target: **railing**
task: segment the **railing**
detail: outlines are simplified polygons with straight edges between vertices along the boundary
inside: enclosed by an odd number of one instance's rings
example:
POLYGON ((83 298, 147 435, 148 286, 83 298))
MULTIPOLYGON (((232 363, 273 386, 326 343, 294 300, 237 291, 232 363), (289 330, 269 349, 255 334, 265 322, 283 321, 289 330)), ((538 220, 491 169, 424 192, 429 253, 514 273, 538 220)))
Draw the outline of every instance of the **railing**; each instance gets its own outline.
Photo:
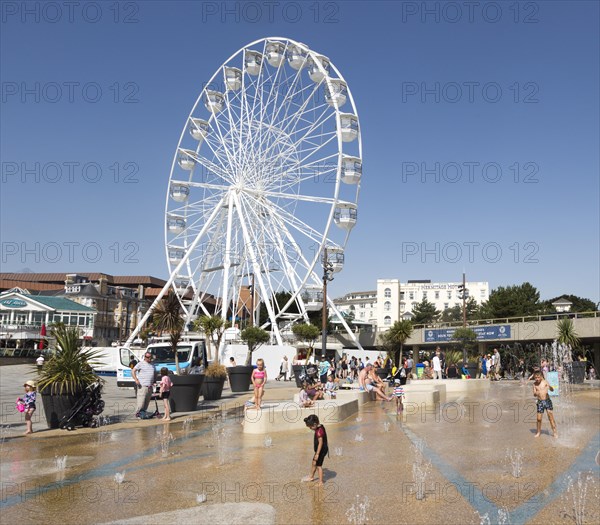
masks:
MULTIPOLYGON (((553 321, 565 318, 577 319, 582 318, 593 318, 600 317, 600 311, 595 311, 591 312, 569 312, 559 313, 541 314, 534 316, 527 316, 473 320, 467 320, 467 326, 476 326, 488 324, 488 325, 546 321, 553 321)), ((454 321, 450 322, 440 322, 425 324, 420 324, 412 325, 414 329, 440 328, 455 327, 462 327, 462 321, 454 321)))

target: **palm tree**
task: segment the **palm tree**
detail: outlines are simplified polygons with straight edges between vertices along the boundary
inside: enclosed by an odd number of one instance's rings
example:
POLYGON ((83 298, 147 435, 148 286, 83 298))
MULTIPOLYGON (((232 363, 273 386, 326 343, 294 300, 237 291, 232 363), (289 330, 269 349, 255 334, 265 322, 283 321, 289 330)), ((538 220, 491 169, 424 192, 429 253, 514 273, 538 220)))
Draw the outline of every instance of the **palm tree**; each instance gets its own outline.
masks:
POLYGON ((382 334, 383 345, 388 351, 390 353, 394 355, 394 361, 396 366, 399 366, 404 344, 410 337, 413 331, 413 324, 411 320, 399 320, 394 323, 390 329, 382 334))
POLYGON ((225 320, 219 316, 210 316, 204 315, 194 320, 194 329, 198 331, 202 330, 205 333, 206 337, 208 360, 212 361, 211 344, 214 341, 216 348, 216 361, 219 362, 219 351, 221 340, 225 330, 231 326, 230 322, 225 320))
POLYGON ((580 340, 575 330, 573 321, 569 318, 562 318, 557 323, 557 341, 559 344, 568 345, 570 346, 572 350, 580 346, 580 340))
POLYGON ((175 357, 175 363, 177 374, 180 374, 179 359, 177 347, 182 335, 184 324, 184 320, 181 314, 181 306, 178 298, 174 293, 170 293, 160 301, 153 312, 153 323, 156 329, 160 332, 168 332, 170 336, 170 344, 175 357))
POLYGON ((38 383, 38 390, 50 389, 51 393, 64 394, 73 394, 83 391, 87 386, 99 380, 92 368, 99 354, 99 349, 80 349, 79 331, 74 327, 68 327, 59 322, 52 330, 52 334, 56 341, 56 351, 43 367, 38 383))

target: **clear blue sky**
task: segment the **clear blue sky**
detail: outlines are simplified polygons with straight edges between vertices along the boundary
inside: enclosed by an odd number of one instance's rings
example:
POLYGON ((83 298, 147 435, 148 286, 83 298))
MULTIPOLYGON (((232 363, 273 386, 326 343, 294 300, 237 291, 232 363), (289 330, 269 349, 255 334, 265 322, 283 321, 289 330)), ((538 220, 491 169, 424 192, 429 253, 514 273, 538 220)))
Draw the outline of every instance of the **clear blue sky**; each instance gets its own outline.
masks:
POLYGON ((1 43, 2 271, 98 271, 116 274, 151 274, 165 279, 167 272, 163 243, 164 204, 171 161, 183 124, 203 85, 230 55, 251 41, 268 36, 291 37, 330 57, 350 85, 361 119, 364 162, 358 221, 347 248, 345 269, 330 285, 336 297, 349 291, 374 289, 378 278, 459 280, 464 269, 469 280, 489 281, 492 287, 531 281, 546 299, 567 292, 599 301, 599 2, 519 2, 480 2, 469 11, 463 2, 278 2, 267 8, 268 2, 122 2, 117 12, 112 2, 87 2, 61 13, 41 2, 7 2, 2 7, 1 43))

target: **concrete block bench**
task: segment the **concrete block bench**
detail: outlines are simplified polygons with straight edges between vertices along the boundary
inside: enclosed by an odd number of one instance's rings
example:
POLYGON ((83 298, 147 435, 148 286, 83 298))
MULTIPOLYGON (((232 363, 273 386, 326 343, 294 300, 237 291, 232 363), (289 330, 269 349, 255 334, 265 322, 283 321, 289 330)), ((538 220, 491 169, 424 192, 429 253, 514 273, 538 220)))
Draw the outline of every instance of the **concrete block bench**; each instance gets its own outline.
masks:
POLYGON ((428 409, 433 409, 439 406, 440 402, 440 390, 436 388, 422 388, 410 385, 406 385, 404 389, 405 395, 404 400, 404 404, 414 406, 416 410, 423 406, 428 409))
MULTIPOLYGON (((352 400, 357 400, 359 407, 375 398, 368 393, 369 392, 359 390, 358 388, 355 389, 341 389, 337 391, 337 395, 336 399, 345 401, 352 400)), ((299 403, 299 394, 295 394, 293 400, 295 403, 299 403)), ((327 394, 325 401, 329 400, 327 394)))
POLYGON ((333 400, 318 400, 313 408, 303 408, 295 401, 286 401, 275 403, 265 403, 260 410, 250 408, 245 410, 243 426, 243 432, 250 434, 269 434, 275 432, 306 429, 304 418, 312 414, 316 414, 325 426, 342 422, 358 412, 358 403, 357 399, 346 400, 337 399, 333 400))

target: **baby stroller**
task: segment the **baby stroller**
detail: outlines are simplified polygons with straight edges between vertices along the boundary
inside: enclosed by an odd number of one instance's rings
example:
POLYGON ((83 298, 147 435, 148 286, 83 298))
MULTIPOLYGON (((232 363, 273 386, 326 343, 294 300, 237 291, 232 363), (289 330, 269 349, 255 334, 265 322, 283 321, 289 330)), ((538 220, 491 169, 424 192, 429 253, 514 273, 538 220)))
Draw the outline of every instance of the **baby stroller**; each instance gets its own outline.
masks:
POLYGON ((317 382, 318 378, 318 368, 314 365, 311 364, 307 366, 304 366, 301 373, 299 378, 301 382, 305 382, 311 385, 317 382))
POLYGON ((153 388, 153 391, 151 395, 151 400, 154 400, 155 404, 155 412, 150 415, 150 417, 159 417, 162 415, 159 409, 157 400, 161 399, 160 394, 160 385, 156 384, 155 384, 153 388))
POLYGON ((97 422, 94 416, 100 415, 103 411, 106 403, 101 399, 102 384, 99 381, 93 383, 87 387, 83 395, 75 404, 69 412, 62 417, 59 423, 59 428, 63 429, 72 430, 77 426, 90 427, 95 427, 97 422))
POLYGON ((399 380, 401 386, 405 385, 407 381, 407 377, 405 369, 403 367, 399 367, 396 369, 391 371, 395 372, 389 375, 387 379, 390 386, 394 385, 396 380, 399 380))

